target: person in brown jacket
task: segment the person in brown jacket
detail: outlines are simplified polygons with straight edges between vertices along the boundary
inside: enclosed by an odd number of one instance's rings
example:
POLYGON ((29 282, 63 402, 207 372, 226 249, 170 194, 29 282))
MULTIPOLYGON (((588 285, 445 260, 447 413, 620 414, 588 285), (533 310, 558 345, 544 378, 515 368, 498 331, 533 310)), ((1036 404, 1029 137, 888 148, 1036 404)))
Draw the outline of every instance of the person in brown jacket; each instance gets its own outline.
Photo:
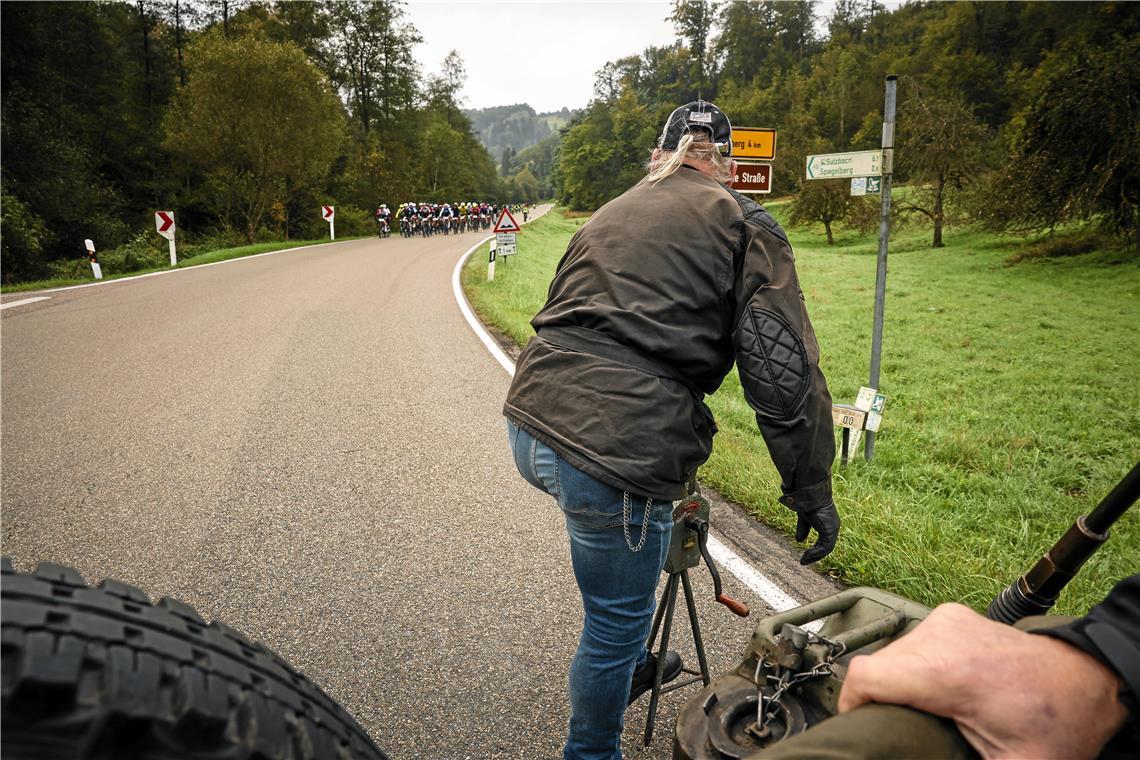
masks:
MULTIPOLYGON (((619 758, 624 708, 652 685, 657 659, 646 650, 657 582, 666 557, 672 525, 672 502, 686 496, 711 452, 716 425, 702 398, 716 390, 736 362, 744 392, 782 480, 781 503, 798 513, 797 540, 803 541, 814 527, 819 538, 800 559, 804 565, 818 560, 833 549, 841 524, 831 495, 831 467, 835 454, 830 398, 787 237, 763 207, 728 188, 733 174, 730 121, 715 105, 700 100, 678 108, 668 117, 644 180, 597 211, 572 239, 550 285, 547 303, 531 322, 537 332, 521 353, 504 409, 515 462, 524 479, 554 497, 565 515, 575 576, 583 598, 585 621, 569 677, 571 715, 565 758, 619 758)), ((683 664, 675 652, 666 652, 663 667, 666 682, 679 674, 683 664)))

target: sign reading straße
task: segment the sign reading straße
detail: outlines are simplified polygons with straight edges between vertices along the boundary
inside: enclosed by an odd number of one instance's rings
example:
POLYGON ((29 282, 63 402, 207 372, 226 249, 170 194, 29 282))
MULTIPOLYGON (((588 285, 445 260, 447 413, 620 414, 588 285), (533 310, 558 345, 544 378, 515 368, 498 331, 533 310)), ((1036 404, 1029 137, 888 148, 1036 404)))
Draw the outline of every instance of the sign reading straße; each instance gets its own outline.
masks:
POLYGON ((738 163, 736 172, 731 186, 736 192, 745 193, 755 193, 762 194, 771 192, 772 165, 767 163, 738 163))
POLYGON ((776 130, 768 128, 740 127, 734 127, 731 132, 732 150, 732 157, 738 159, 748 159, 771 160, 775 157, 776 130))

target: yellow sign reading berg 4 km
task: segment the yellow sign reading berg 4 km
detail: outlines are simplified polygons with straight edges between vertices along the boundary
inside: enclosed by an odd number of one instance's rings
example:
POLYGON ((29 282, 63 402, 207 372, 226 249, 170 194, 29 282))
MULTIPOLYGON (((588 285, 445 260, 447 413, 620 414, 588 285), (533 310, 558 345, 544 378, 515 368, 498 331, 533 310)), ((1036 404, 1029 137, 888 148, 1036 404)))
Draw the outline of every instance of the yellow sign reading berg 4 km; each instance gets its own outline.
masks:
POLYGON ((734 127, 731 132, 732 150, 732 157, 753 159, 770 160, 775 157, 776 130, 767 128, 739 127, 734 127))

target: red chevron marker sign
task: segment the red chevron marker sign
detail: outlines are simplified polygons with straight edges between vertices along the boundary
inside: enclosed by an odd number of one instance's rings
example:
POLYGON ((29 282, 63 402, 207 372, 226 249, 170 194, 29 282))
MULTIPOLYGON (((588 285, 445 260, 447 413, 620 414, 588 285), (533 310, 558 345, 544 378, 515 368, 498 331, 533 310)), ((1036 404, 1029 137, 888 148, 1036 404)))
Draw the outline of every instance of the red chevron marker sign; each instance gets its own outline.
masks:
POLYGON ((335 210, 333 206, 326 206, 328 205, 322 207, 322 218, 326 221, 332 222, 335 216, 335 210))
POLYGON ((174 239, 176 229, 174 215, 174 211, 157 211, 155 215, 156 231, 168 240, 174 239))

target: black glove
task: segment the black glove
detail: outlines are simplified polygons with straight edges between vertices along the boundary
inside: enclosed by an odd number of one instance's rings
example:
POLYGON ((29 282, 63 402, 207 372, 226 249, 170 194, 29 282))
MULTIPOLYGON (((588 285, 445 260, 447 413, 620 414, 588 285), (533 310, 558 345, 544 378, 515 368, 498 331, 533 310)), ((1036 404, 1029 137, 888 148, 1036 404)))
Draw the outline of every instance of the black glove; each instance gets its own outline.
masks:
POLYGON ((808 537, 810 529, 814 528, 818 535, 816 543, 804 552, 800 560, 800 565, 809 565, 821 559, 827 555, 834 549, 840 529, 840 520, 838 512, 833 502, 828 505, 809 512, 799 512, 795 538, 797 542, 804 542, 808 537))

